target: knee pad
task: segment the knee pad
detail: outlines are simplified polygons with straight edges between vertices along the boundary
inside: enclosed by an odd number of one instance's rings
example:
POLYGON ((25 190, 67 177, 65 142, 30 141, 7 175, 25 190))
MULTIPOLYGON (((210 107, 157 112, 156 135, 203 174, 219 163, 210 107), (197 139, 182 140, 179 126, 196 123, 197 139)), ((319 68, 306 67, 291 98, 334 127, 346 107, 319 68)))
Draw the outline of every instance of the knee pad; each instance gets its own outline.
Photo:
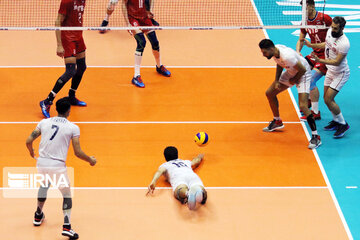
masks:
POLYGON ((143 52, 146 45, 146 40, 143 33, 139 33, 134 36, 137 42, 137 46, 136 51, 141 53, 141 56, 143 52))
POLYGON ((324 75, 321 72, 314 70, 311 71, 312 76, 311 81, 310 90, 313 90, 316 86, 317 81, 324 75))
POLYGON ((63 203, 63 210, 67 210, 72 208, 72 198, 64 198, 63 203))
POLYGON ((70 64, 66 64, 66 70, 64 74, 58 79, 58 83, 63 85, 76 74, 76 67, 74 63, 68 63, 70 64))
POLYGON ((156 35, 155 31, 153 31, 149 33, 148 32, 147 36, 152 46, 152 49, 156 51, 159 51, 159 42, 156 35))
POLYGON ((41 202, 45 202, 47 197, 47 192, 49 188, 50 187, 40 187, 38 193, 38 201, 41 202))
POLYGON ((42 198, 38 197, 38 201, 41 202, 45 202, 46 200, 46 198, 42 198))
POLYGON ((76 70, 76 74, 80 74, 82 75, 85 71, 87 67, 85 60, 85 58, 80 58, 82 59, 77 59, 76 62, 77 67, 76 70))

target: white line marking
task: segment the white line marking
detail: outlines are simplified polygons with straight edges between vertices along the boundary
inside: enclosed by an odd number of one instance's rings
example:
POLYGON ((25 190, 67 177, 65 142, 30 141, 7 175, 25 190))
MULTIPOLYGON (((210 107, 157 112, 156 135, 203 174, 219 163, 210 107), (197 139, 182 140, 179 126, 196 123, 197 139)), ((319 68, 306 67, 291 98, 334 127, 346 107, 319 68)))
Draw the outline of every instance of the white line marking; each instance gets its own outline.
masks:
MULTIPOLYGON (((285 189, 283 190, 290 189, 328 189, 328 187, 324 186, 295 186, 291 187, 291 186, 287 187, 287 186, 282 187, 282 186, 267 187, 263 186, 255 187, 248 187, 244 186, 246 187, 204 187, 207 189, 222 189, 229 190, 256 189, 265 189, 263 190, 272 189, 285 189)), ((71 187, 71 189, 80 190, 146 190, 149 188, 145 187, 71 187)), ((16 188, 0 187, 0 190, 30 190, 39 189, 37 188, 16 188)), ((170 187, 156 187, 156 189, 173 189, 170 187)))
MULTIPOLYGON (((86 122, 74 122, 72 123, 79 124, 267 124, 270 122, 268 121, 257 121, 259 122, 253 121, 108 121, 100 122, 102 121, 94 122, 88 122, 84 121, 86 122)), ((39 123, 35 121, 32 121, 28 122, 0 122, 0 124, 35 124, 39 123)), ((283 122, 286 124, 300 124, 301 122, 299 121, 297 122, 283 122)))
POLYGON ((347 189, 357 189, 359 187, 355 186, 346 186, 347 189))
MULTIPOLYGON (((166 66, 169 68, 217 68, 225 68, 236 69, 238 68, 243 69, 250 68, 275 68, 275 66, 166 66)), ((64 68, 64 65, 55 65, 43 66, 39 66, 33 65, 35 66, 0 66, 0 68, 64 68)), ((89 68, 134 68, 134 66, 86 66, 89 68)), ((141 66, 141 68, 156 68, 153 66, 141 66)))

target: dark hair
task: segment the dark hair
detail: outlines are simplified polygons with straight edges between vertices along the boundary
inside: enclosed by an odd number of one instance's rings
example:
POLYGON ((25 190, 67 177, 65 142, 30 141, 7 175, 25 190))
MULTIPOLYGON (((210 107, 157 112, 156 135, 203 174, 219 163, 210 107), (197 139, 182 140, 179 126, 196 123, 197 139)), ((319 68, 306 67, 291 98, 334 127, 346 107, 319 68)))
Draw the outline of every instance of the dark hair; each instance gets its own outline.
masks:
POLYGON ((274 43, 269 39, 264 39, 260 41, 259 45, 260 49, 267 49, 275 47, 274 43))
POLYGON ((56 109, 58 113, 63 115, 64 114, 70 109, 71 105, 68 97, 66 97, 59 99, 56 103, 56 109))
POLYGON ((335 24, 339 24, 340 28, 344 28, 346 24, 346 20, 343 18, 345 17, 337 16, 333 18, 333 21, 335 24))
MULTIPOLYGON (((306 0, 307 5, 310 5, 315 6, 315 4, 314 0, 306 0)), ((304 4, 303 3, 303 1, 300 1, 300 5, 304 4)))
POLYGON ((170 161, 173 160, 178 159, 178 152, 177 148, 172 146, 169 146, 165 148, 164 152, 164 156, 166 160, 166 161, 170 161))

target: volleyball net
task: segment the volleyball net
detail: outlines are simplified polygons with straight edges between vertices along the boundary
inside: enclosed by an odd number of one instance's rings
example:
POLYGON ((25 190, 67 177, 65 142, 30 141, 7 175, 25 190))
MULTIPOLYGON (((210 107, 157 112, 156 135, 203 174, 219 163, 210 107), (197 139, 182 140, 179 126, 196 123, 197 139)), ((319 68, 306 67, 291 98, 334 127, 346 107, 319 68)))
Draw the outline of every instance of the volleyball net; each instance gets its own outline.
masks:
MULTIPOLYGON (((190 0, 153 0, 153 9, 154 19, 161 25, 157 27, 146 27, 154 29, 246 29, 293 28, 306 27, 306 0, 301 5, 299 0, 190 0)), ((57 17, 61 0, 0 0, 0 30, 55 30, 55 21, 57 17)), ((116 4, 115 9, 109 20, 109 25, 105 28, 101 28, 100 26, 106 14, 106 10, 109 4, 109 0, 86 0, 83 18, 83 27, 64 27, 63 30, 126 30, 139 28, 144 29, 147 28, 142 26, 136 27, 128 27, 124 17, 122 9, 123 1, 121 0, 116 4)), ((325 0, 316 0, 316 6, 318 11, 323 12, 325 8, 325 0)), ((148 0, 136 0, 142 2, 148 0)))

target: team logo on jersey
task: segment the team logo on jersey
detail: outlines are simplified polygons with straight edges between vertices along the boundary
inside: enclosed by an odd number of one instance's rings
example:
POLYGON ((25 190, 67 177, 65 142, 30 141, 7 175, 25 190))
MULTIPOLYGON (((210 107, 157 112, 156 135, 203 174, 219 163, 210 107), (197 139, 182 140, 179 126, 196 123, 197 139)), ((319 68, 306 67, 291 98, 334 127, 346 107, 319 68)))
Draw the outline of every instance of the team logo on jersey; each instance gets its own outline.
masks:
POLYGON ((76 10, 80 12, 83 12, 84 10, 84 5, 76 5, 75 1, 74 4, 74 10, 76 10))

